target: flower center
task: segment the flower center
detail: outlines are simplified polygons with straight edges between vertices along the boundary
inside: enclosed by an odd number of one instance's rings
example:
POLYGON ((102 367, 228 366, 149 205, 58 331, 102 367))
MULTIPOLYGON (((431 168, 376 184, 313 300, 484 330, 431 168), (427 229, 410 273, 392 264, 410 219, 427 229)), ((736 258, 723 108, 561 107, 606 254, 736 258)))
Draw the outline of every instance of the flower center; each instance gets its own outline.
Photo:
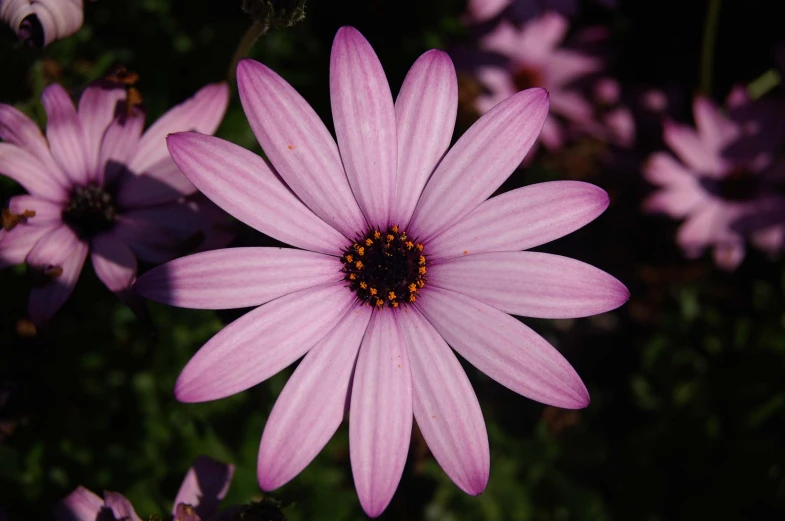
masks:
POLYGON ((72 191, 68 203, 62 213, 63 221, 71 227, 79 235, 83 237, 90 237, 107 230, 113 226, 117 212, 111 194, 96 184, 90 184, 85 186, 76 186, 72 191))
POLYGON ((396 308, 402 303, 413 303, 426 282, 426 258, 423 252, 423 245, 415 242, 395 225, 386 231, 372 230, 347 249, 342 257, 344 277, 361 302, 382 309, 386 306, 396 308))
POLYGON ((722 199, 729 201, 747 201, 753 199, 758 192, 760 187, 760 181, 757 176, 741 168, 732 171, 722 179, 713 179, 701 178, 701 185, 710 193, 722 199))
POLYGON ((523 66, 517 70, 513 77, 514 84, 518 90, 524 90, 535 87, 544 87, 544 80, 542 72, 538 68, 526 66, 523 66))
POLYGON ((37 16, 32 14, 25 17, 20 24, 18 34, 21 40, 26 44, 39 49, 43 47, 44 39, 44 34, 42 25, 37 16))

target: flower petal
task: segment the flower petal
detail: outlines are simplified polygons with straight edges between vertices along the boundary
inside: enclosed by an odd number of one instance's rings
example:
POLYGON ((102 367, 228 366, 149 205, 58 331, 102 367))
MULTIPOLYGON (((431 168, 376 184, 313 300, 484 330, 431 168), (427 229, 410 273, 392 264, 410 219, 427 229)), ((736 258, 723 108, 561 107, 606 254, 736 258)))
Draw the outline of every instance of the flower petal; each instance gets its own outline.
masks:
POLYGON ((306 355, 289 380, 278 398, 268 419, 261 441, 257 466, 260 487, 264 490, 272 490, 288 482, 306 467, 323 448, 338 428, 344 417, 352 375, 360 346, 372 313, 368 306, 358 306, 346 314, 331 332, 306 355))
POLYGON ((407 313, 400 313, 400 323, 407 345, 412 375, 414 416, 431 452, 449 477, 465 492, 474 495, 480 494, 487 485, 490 469, 490 458, 488 438, 480 406, 468 378, 458 360, 442 337, 415 307, 410 307, 407 313))
POLYGON ((335 141, 317 114, 292 86, 269 68, 253 60, 244 60, 239 63, 237 72, 238 88, 243 106, 251 126, 268 159, 287 184, 316 215, 348 237, 354 237, 363 232, 367 225, 349 185, 335 141))
POLYGON ((28 195, 20 195, 10 198, 8 205, 9 211, 16 215, 22 215, 26 212, 34 212, 34 216, 26 218, 26 224, 34 226, 49 225, 62 221, 63 205, 39 197, 28 195))
POLYGON ((127 115, 121 115, 110 122, 102 136, 98 153, 97 173, 96 180, 103 185, 114 183, 120 174, 125 171, 128 158, 137 145, 144 126, 144 113, 138 109, 127 115))
POLYGON ((312 213, 281 181, 262 158, 238 146, 220 139, 193 133, 178 133, 168 138, 173 159, 188 178, 217 205, 243 222, 272 237, 297 247, 328 254, 340 255, 348 240, 337 231, 312 213))
POLYGON ((104 500, 100 497, 82 486, 79 486, 65 498, 56 504, 53 510, 56 521, 97 521, 99 515, 104 507, 104 500))
POLYGON ((391 216, 394 223, 405 228, 408 224, 424 186, 449 147, 454 129, 458 104, 458 89, 456 71, 448 54, 438 50, 431 50, 422 55, 409 70, 395 103, 398 150, 398 172, 396 193, 391 216))
POLYGON ((37 226, 29 224, 19 224, 11 230, 5 230, 0 227, 0 268, 3 268, 19 264, 24 263, 27 256, 39 239, 54 229, 53 225, 47 225, 37 226))
POLYGON ((538 136, 548 112, 548 93, 543 89, 528 89, 512 96, 494 107, 471 126, 447 154, 441 162, 425 188, 412 218, 412 235, 424 241, 444 230, 472 211, 498 188, 522 161, 538 136))
POLYGON ((136 218, 132 215, 124 214, 116 218, 113 234, 121 241, 129 246, 133 253, 142 261, 156 264, 169 261, 180 253, 178 249, 181 245, 179 239, 165 229, 163 223, 149 221, 136 218))
POLYGON ((710 100, 703 96, 697 96, 694 102, 693 107, 694 116, 699 138, 704 143, 705 147, 713 153, 718 155, 722 154, 724 148, 738 137, 741 129, 733 122, 720 112, 719 108, 710 100))
POLYGON ((93 238, 91 242, 91 259, 96 274, 111 292, 120 292, 128 289, 136 276, 137 268, 137 261, 131 249, 112 233, 104 233, 93 238))
POLYGON ((464 294, 511 314, 541 318, 579 318, 602 313, 617 308, 629 299, 629 292, 623 284, 603 271, 585 263, 567 257, 537 252, 498 252, 473 255, 442 261, 428 270, 428 284, 464 294))
POLYGON ((129 169, 138 174, 147 173, 159 163, 169 161, 166 139, 169 134, 177 132, 194 131, 204 134, 213 134, 222 120, 228 104, 229 94, 228 84, 223 82, 208 85, 199 90, 195 95, 169 110, 152 125, 147 130, 140 140, 138 146, 129 161, 129 169))
POLYGON ((46 134, 52 155, 65 174, 73 183, 86 184, 92 179, 94 171, 90 168, 96 166, 88 160, 88 154, 85 133, 81 122, 71 99, 63 87, 58 84, 53 84, 45 88, 41 96, 41 100, 47 115, 47 123, 46 134))
POLYGON ((553 181, 519 188, 487 200, 456 224, 426 243, 427 251, 433 260, 486 252, 523 250, 544 244, 564 236, 584 226, 596 218, 609 206, 609 195, 600 188, 587 183, 575 181, 553 181))
POLYGON ((115 118, 118 103, 126 99, 126 89, 121 85, 117 84, 109 85, 104 82, 99 82, 86 88, 79 100, 78 109, 78 116, 84 132, 88 170, 96 176, 99 176, 99 156, 104 134, 115 118))
POLYGON ((390 223, 390 213, 395 194, 397 170, 397 155, 395 109, 389 86, 383 68, 371 46, 357 30, 351 27, 342 27, 338 32, 333 43, 330 68, 330 88, 332 112, 338 144, 348 179, 360 208, 371 226, 385 229, 390 223))
POLYGON ((129 500, 117 492, 105 491, 104 494, 105 505, 112 511, 115 519, 123 521, 142 521, 135 511, 129 500))
POLYGON ((220 331, 195 354, 178 377, 175 389, 175 396, 182 402, 200 402, 226 397, 249 388, 267 379, 292 363, 308 351, 324 337, 348 310, 355 299, 355 295, 336 283, 293 293, 266 304, 248 313, 220 331))
POLYGON ((714 177, 722 175, 722 160, 718 153, 709 149, 693 128, 666 120, 663 125, 663 140, 685 164, 702 175, 714 177))
POLYGON ((0 104, 0 137, 4 142, 12 144, 24 149, 43 161, 45 157, 48 160, 47 165, 53 165, 54 163, 50 153, 49 146, 40 129, 30 118, 20 111, 12 106, 5 104, 0 104))
POLYGON ((174 260, 145 273, 135 284, 134 289, 144 297, 175 306, 197 309, 226 309, 256 306, 290 293, 342 280, 341 263, 336 257, 294 249, 250 247, 226 249, 204 252, 174 260))
POLYGON ((47 169, 32 152, 12 144, 0 142, 0 174, 8 177, 21 185, 31 194, 53 201, 64 201, 68 195, 65 179, 58 179, 59 169, 52 171, 47 169))
POLYGON ((31 6, 41 24, 44 35, 43 45, 47 45, 55 40, 64 38, 74 33, 82 26, 83 20, 83 4, 82 0, 36 0, 31 6))
POLYGON ((361 346, 356 365, 352 388, 350 411, 350 457, 355 486, 363 509, 371 518, 380 515, 388 505, 399 483, 406 460, 411 434, 413 412, 411 372, 407 350, 395 313, 381 311, 373 314, 361 346))
POLYGON ((28 305, 28 312, 32 321, 38 324, 46 322, 65 302, 73 291, 86 258, 88 250, 88 245, 79 239, 67 225, 61 225, 40 238, 27 257, 27 264, 35 268, 49 271, 57 269, 52 279, 42 286, 33 288, 30 294, 28 305))
POLYGON ((226 495, 230 486, 234 472, 234 465, 223 463, 202 455, 197 458, 192 466, 187 472, 175 499, 172 509, 174 515, 178 505, 184 504, 193 506, 199 518, 207 520, 217 509, 220 502, 226 495))
POLYGON ((585 408, 589 402, 588 392, 580 378, 566 359, 544 339, 522 323, 509 315, 477 300, 459 293, 430 286, 417 302, 417 307, 448 343, 469 362, 491 378, 515 392, 542 403, 568 409, 585 408))

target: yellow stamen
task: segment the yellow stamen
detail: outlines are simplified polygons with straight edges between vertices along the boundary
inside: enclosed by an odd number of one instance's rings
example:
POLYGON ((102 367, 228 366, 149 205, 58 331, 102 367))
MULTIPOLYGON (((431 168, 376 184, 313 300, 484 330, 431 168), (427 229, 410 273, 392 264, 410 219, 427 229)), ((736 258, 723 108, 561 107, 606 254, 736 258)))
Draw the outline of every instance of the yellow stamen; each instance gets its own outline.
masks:
POLYGON ((418 263, 421 265, 425 265, 426 261, 425 257, 421 255, 418 260, 418 263))
POLYGON ((414 243, 410 241, 409 241, 405 243, 406 247, 410 250, 414 247, 414 243))
POLYGON ((422 280, 418 280, 417 283, 418 287, 420 288, 424 287, 425 282, 422 280))
POLYGON ((374 231, 374 237, 375 239, 379 239, 381 237, 381 233, 378 231, 374 231))
POLYGON ((363 289, 367 289, 367 283, 365 282, 360 282, 360 287, 363 289))
POLYGON ((349 263, 353 262, 353 256, 350 254, 345 256, 346 261, 349 263))
POLYGON ((394 240, 394 236, 392 235, 388 235, 387 234, 386 239, 388 243, 393 241, 394 240))
POLYGON ((374 243, 373 242, 369 237, 368 239, 366 239, 365 244, 366 246, 370 246, 374 243))
POLYGON ((369 291, 371 295, 376 295, 378 293, 377 289, 371 287, 369 291))
POLYGON ((399 304, 397 303, 399 302, 394 301, 392 303, 391 301, 391 306, 392 304, 393 308, 397 308, 399 304))
POLYGON ((376 302, 376 306, 381 308, 384 304, 384 301, 381 299, 377 298, 376 302))
POLYGON ((360 256, 364 256, 365 248, 363 247, 359 247, 357 250, 358 255, 360 256))
POLYGON ((397 297, 393 291, 390 291, 388 295, 388 299, 392 301, 397 297))
POLYGON ((415 284, 413 283, 412 283, 408 286, 408 290, 412 293, 414 293, 415 292, 417 288, 415 284))
POLYGON ((393 232, 397 234, 399 230, 398 226, 393 226, 392 229, 393 232))
POLYGON ((422 252, 424 248, 422 244, 418 244, 417 243, 416 248, 419 249, 417 250, 422 252))
POLYGON ((425 266, 421 266, 418 270, 420 275, 422 275, 426 274, 426 268, 425 266))
POLYGON ((355 264, 356 268, 359 270, 363 268, 363 263, 361 261, 357 261, 355 264))
POLYGON ((413 294, 412 293, 409 297, 409 302, 415 302, 416 300, 416 296, 413 294))
POLYGON ((349 275, 350 280, 354 280, 356 279, 356 275, 352 273, 352 274, 349 275))

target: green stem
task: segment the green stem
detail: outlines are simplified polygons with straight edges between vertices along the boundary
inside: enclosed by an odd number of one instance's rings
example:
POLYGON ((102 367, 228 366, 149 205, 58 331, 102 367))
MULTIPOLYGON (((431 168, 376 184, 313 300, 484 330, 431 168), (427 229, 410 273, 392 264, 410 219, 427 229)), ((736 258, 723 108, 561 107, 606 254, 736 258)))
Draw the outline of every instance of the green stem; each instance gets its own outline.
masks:
POLYGON ((772 69, 766 72, 748 84, 747 89, 749 96, 753 99, 758 99, 779 85, 781 81, 781 78, 777 71, 772 69))
POLYGON ((265 28, 264 24, 258 21, 254 21, 254 22, 245 33, 234 54, 228 72, 228 79, 231 84, 235 84, 235 78, 236 68, 239 61, 247 55, 250 49, 259 37, 265 32, 265 28))
POLYGON ((715 49, 719 22, 721 0, 709 0, 703 34, 700 70, 700 88, 703 93, 710 96, 712 88, 715 49))

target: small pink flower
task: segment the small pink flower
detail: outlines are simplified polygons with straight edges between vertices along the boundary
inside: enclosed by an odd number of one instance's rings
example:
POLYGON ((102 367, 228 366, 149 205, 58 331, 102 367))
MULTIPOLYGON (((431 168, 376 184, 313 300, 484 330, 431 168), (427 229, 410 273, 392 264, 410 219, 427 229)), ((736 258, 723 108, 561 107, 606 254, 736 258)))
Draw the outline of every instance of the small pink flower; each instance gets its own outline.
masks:
MULTIPOLYGON (((510 14, 515 21, 526 21, 541 15, 546 12, 554 12, 566 16, 572 16, 578 13, 579 0, 469 0, 467 8, 468 22, 473 23, 480 23, 485 22, 501 14, 505 9, 510 8, 510 14)), ((609 9, 617 7, 617 0, 596 0, 600 4, 609 9)))
POLYGON ((566 138, 565 122, 586 126, 593 125, 594 107, 574 85, 576 81, 603 69, 603 61, 598 58, 560 47, 568 28, 567 18, 555 13, 547 13, 526 23, 519 29, 507 22, 501 22, 494 31, 481 39, 480 46, 483 50, 499 54, 506 58, 506 65, 482 65, 476 68, 477 77, 489 92, 476 98, 476 106, 480 113, 485 113, 500 102, 517 92, 532 87, 540 87, 548 90, 552 112, 545 121, 540 138, 546 148, 553 150, 561 148, 566 138))
POLYGON ((74 33, 83 25, 83 0, 0 0, 0 18, 11 27, 22 40, 38 47, 42 47, 56 40, 64 38, 74 33))
POLYGON ((29 195, 13 196, 3 214, 4 229, 0 230, 0 268, 25 262, 40 272, 40 284, 31 291, 28 310, 32 320, 40 324, 48 319, 66 302, 74 287, 89 252, 97 277, 113 292, 125 292, 135 277, 138 259, 157 264, 177 256, 185 245, 225 246, 210 203, 200 196, 192 196, 197 190, 182 174, 169 156, 164 138, 171 132, 190 129, 213 134, 223 117, 228 101, 228 85, 216 84, 205 87, 192 98, 170 110, 143 134, 144 114, 137 106, 127 107, 125 88, 102 83, 87 88, 81 97, 77 111, 65 90, 57 84, 47 87, 41 96, 48 118, 46 137, 28 117, 9 105, 0 104, 0 172, 27 188, 29 195))
POLYGON ((440 466, 461 489, 473 495, 484 491, 489 475, 488 440, 480 406, 465 373, 449 345, 483 372, 514 391, 544 403, 567 408, 584 408, 590 400, 580 377, 556 348, 509 314, 555 318, 587 316, 616 308, 629 298, 621 282, 592 266, 557 255, 521 251, 559 238, 589 223, 608 206, 605 191, 581 182, 551 182, 514 190, 486 201, 521 162, 535 140, 548 112, 548 94, 540 88, 517 93, 482 116, 449 151, 458 105, 457 77, 451 60, 443 51, 427 51, 411 68, 394 103, 381 63, 368 42, 353 27, 339 29, 331 53, 330 92, 338 145, 310 105, 282 78, 261 63, 244 59, 237 68, 238 89, 248 120, 269 161, 221 139, 190 133, 172 134, 167 142, 175 162, 199 189, 236 218, 272 237, 302 249, 256 248, 217 250, 179 259, 145 273, 134 286, 145 297, 176 306, 209 309, 260 306, 220 331, 191 359, 177 380, 175 394, 180 401, 199 402, 225 397, 252 387, 306 355, 275 403, 262 437, 258 463, 259 483, 265 491, 282 486, 306 467, 340 426, 348 403, 351 464, 359 499, 368 515, 377 516, 386 508, 400 480, 409 446, 413 417, 440 466))
MULTIPOLYGON (((173 521, 209 521, 221 516, 215 514, 219 504, 228 491, 234 471, 234 466, 222 463, 205 456, 199 456, 187 473, 176 496, 172 510, 173 521)), ((55 521, 142 521, 127 498, 116 492, 104 491, 103 498, 80 486, 54 507, 55 521)))
POLYGON ((713 248, 715 262, 721 269, 734 270, 742 261, 745 254, 745 235, 762 250, 773 253, 782 249, 785 231, 782 223, 750 229, 741 223, 759 221, 755 218, 785 206, 785 200, 780 189, 785 179, 785 163, 775 160, 775 152, 782 142, 782 113, 764 102, 751 102, 742 88, 732 90, 727 102, 728 112, 724 113, 713 102, 702 96, 696 98, 693 105, 695 128, 669 121, 665 121, 663 139, 679 159, 665 152, 654 153, 645 165, 644 174, 647 180, 661 188, 644 202, 644 210, 651 212, 661 212, 678 219, 685 219, 677 234, 677 242, 689 257, 699 256, 706 248, 713 248))

